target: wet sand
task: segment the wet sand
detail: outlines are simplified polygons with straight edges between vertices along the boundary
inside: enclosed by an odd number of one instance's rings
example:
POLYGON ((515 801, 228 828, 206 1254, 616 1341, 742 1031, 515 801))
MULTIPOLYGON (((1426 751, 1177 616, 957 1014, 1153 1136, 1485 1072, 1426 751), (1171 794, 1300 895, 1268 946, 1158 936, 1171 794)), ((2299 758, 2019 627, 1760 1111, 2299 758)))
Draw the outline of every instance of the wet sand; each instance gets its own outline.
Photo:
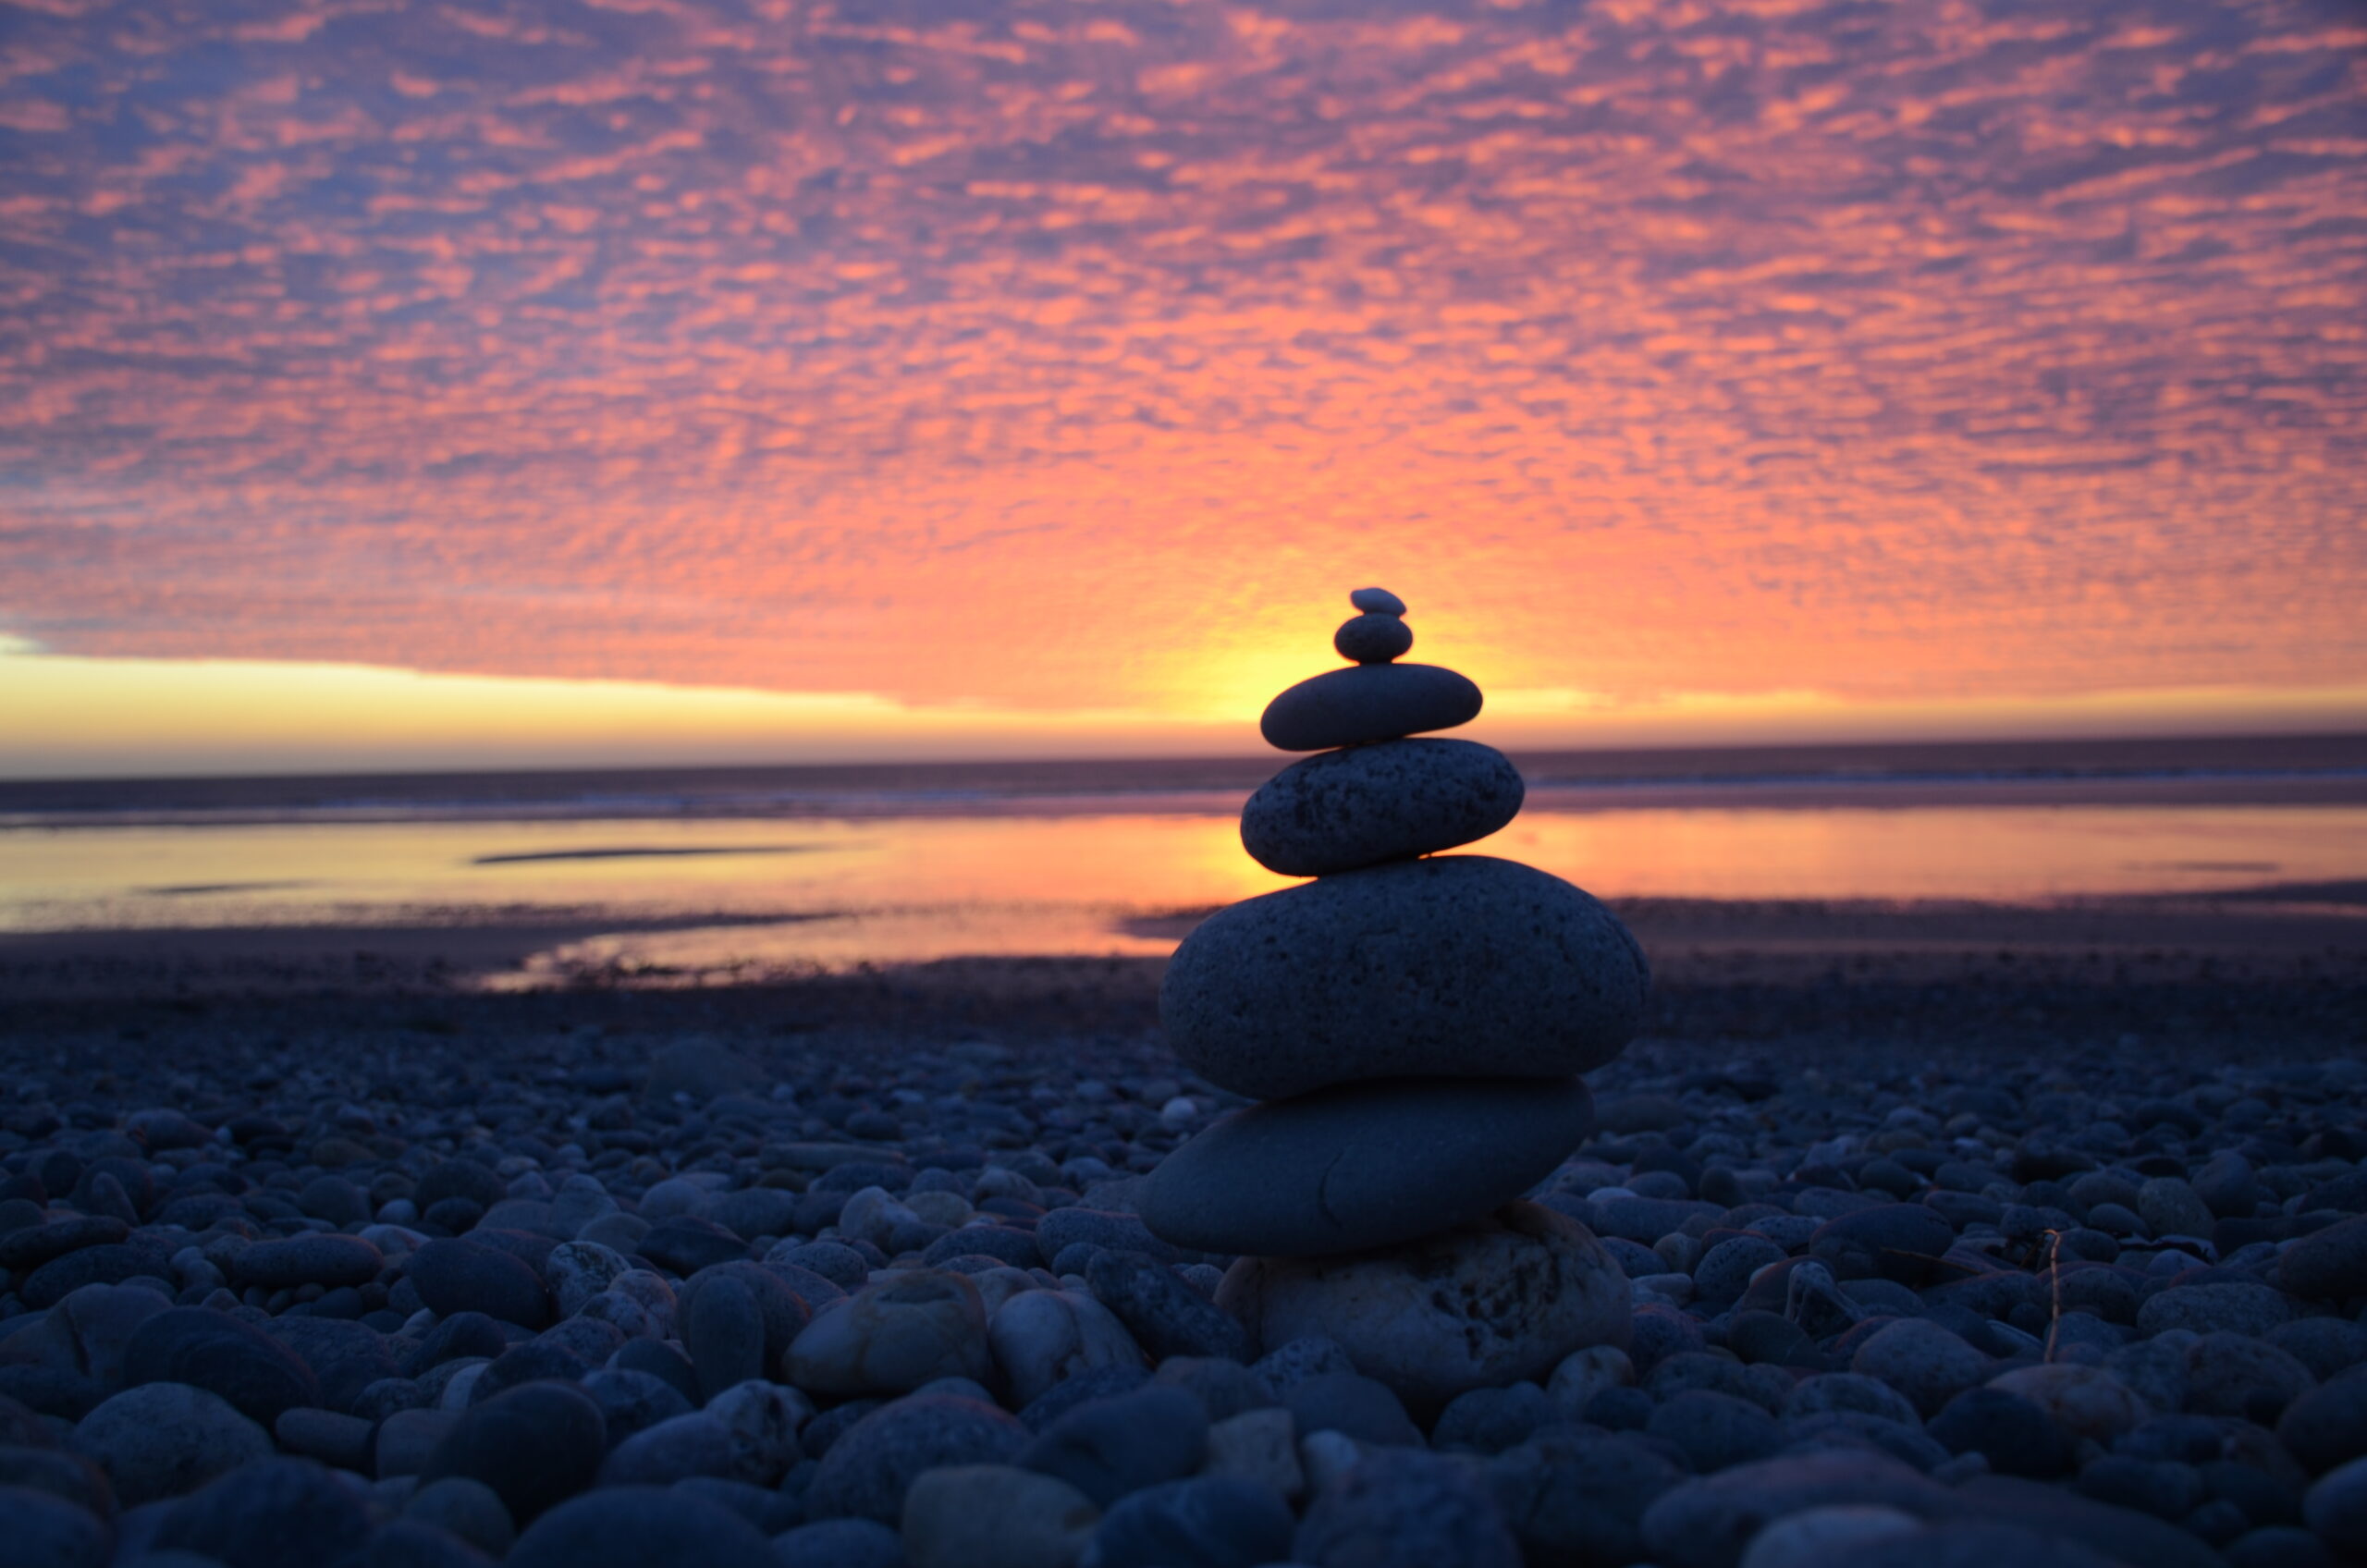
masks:
MULTIPOLYGON (((515 923, 0 934, 0 1033, 16 1050, 90 1049, 119 1037, 177 1037, 192 1049, 223 1033, 324 1031, 401 1038, 425 1019, 429 1032, 668 1031, 694 1026, 829 1041, 859 1054, 976 1033, 1014 1043, 1152 1035, 1160 958, 995 957, 770 973, 619 974, 589 965, 521 995, 488 989, 530 956, 623 925, 590 912, 578 925, 541 913, 515 923)), ((1632 900, 1618 906, 1651 958, 1657 981, 1651 1035, 1666 1041, 1739 1046, 1786 1041, 1897 1047, 2041 1041, 2311 1053, 2367 1048, 2367 922, 2356 902, 2300 903, 2241 895, 2222 900, 2120 900, 2044 909, 1993 905, 1632 900)), ((1179 937, 1205 911, 1131 923, 1135 935, 1179 937)))

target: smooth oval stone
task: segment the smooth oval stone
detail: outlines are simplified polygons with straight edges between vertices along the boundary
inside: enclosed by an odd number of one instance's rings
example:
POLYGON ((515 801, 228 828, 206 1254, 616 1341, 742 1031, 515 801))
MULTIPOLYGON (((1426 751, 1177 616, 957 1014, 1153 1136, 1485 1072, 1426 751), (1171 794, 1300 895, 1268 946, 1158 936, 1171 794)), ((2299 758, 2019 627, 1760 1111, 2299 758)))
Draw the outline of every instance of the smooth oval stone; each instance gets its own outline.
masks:
POLYGON ((1265 1349, 1318 1334, 1338 1341, 1359 1372, 1390 1386, 1419 1419, 1434 1415, 1457 1396, 1473 1389, 1539 1380, 1576 1350, 1598 1344, 1625 1348, 1632 1332, 1628 1283, 1618 1264, 1583 1225, 1542 1206, 1516 1202, 1481 1221, 1397 1246, 1315 1260, 1244 1256, 1226 1274, 1216 1297, 1218 1306, 1240 1318, 1265 1349))
POLYGON ((378 1248, 357 1237, 332 1232, 255 1243, 234 1258, 231 1273, 240 1286, 275 1290, 315 1283, 329 1287, 362 1285, 376 1278, 386 1262, 378 1248))
POLYGON ((243 1319, 195 1306, 171 1308, 146 1320, 135 1331, 124 1355, 124 1383, 129 1386, 162 1383, 190 1384, 220 1397, 247 1417, 267 1428, 288 1408, 317 1405, 323 1396, 317 1376, 294 1350, 243 1319))
POLYGON ((422 1301, 441 1317, 473 1311, 533 1330, 548 1322, 549 1299, 535 1269, 507 1252, 471 1241, 433 1239, 411 1256, 409 1276, 422 1301))
POLYGON ((1318 753, 1282 770, 1256 790, 1243 810, 1241 825, 1243 846, 1261 865, 1286 876, 1319 876, 1452 849, 1494 833, 1510 822, 1523 803, 1525 785, 1511 761, 1490 746, 1456 740, 1406 739, 1318 753))
POLYGON ((1152 1172, 1139 1196, 1141 1217, 1153 1232, 1176 1244, 1215 1253, 1313 1256, 1392 1244, 1477 1219, 1517 1196, 1546 1176, 1586 1137, 1593 1123, 1591 1096, 1581 1080, 1414 1080, 1352 1084, 1254 1106, 1227 1116, 1185 1144, 1152 1172))
POLYGON ((1360 615, 1346 621, 1335 631, 1334 648, 1343 657, 1361 663, 1389 663, 1411 649, 1414 640, 1412 630, 1397 616, 1375 613, 1360 615))
POLYGON ((619 1486, 576 1497, 551 1509, 524 1531, 504 1562, 517 1568, 718 1568, 724 1564, 766 1564, 773 1561, 768 1541, 754 1525, 721 1504, 656 1487, 619 1486))
POLYGON ((1402 617, 1407 613, 1407 607, 1402 598, 1387 590, 1376 587, 1364 587, 1351 592, 1350 598, 1351 605, 1361 612, 1402 617))
POLYGON ((1282 1098, 1343 1082, 1395 1077, 1567 1077, 1613 1060, 1641 1023, 1650 969, 1628 930, 1597 900, 1570 884, 1524 864, 1479 855, 1412 860, 1343 874, 1235 903, 1210 916, 1180 945, 1160 987, 1159 1014, 1171 1046, 1184 1063, 1221 1087, 1253 1098, 1282 1098))
POLYGON ((1260 719, 1261 733, 1269 744, 1283 751, 1317 751, 1370 742, 1460 726, 1478 717, 1484 701, 1478 686, 1461 674, 1434 665, 1358 664, 1298 682, 1271 700, 1260 719))

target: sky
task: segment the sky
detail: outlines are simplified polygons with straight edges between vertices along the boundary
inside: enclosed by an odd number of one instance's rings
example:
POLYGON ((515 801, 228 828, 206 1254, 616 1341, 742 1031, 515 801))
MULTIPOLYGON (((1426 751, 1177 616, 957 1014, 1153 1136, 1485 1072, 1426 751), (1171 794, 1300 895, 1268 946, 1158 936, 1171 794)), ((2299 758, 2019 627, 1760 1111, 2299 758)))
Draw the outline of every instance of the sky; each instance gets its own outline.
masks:
POLYGON ((1479 734, 1527 744, 2367 727, 2367 13, 2351 0, 1848 0, 1413 1, 920 0, 829 5, 787 0, 0 0, 0 774, 1248 750, 1266 698, 1325 667, 1348 588, 1377 582, 1410 601, 1417 657, 1463 668, 1490 692, 1479 734))

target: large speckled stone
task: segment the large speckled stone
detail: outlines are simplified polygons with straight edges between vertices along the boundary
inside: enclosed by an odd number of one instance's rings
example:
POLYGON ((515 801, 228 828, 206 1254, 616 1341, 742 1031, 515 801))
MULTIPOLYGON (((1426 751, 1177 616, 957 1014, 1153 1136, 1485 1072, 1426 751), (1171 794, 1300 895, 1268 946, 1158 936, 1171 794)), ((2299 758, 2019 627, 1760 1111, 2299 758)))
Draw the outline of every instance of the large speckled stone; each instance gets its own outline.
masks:
POLYGON ((1509 760, 1491 747, 1453 739, 1406 739, 1319 753, 1283 769, 1254 793, 1242 813, 1243 845, 1262 865, 1287 876, 1323 876, 1454 848, 1494 833, 1510 822, 1524 802, 1524 782, 1509 760))
POLYGON ((1460 673, 1433 665, 1361 664, 1303 680, 1273 698, 1260 718, 1260 731, 1269 743, 1283 751, 1317 751, 1367 743, 1460 726, 1478 717, 1484 700, 1478 687, 1460 673))
POLYGON ((1185 1064, 1224 1088, 1255 1098, 1283 1098, 1338 1083, 1389 1077, 1568 1077, 1613 1060, 1641 1023, 1650 971, 1628 930, 1597 900, 1568 883, 1526 865, 1485 856, 1446 856, 1403 862, 1340 875, 1235 903, 1210 916, 1180 945, 1162 983, 1159 1009, 1168 1041, 1185 1064))
POLYGON ((1419 1418, 1429 1418, 1466 1390, 1541 1379, 1574 1351, 1597 1344, 1625 1348, 1630 1333, 1629 1285, 1619 1265, 1582 1224, 1539 1205, 1515 1202, 1484 1220, 1393 1247, 1315 1260, 1244 1256, 1225 1274, 1216 1304, 1245 1322, 1258 1348, 1271 1349, 1308 1336, 1326 1336, 1345 1349, 1358 1371, 1391 1386, 1419 1418))
POLYGON ((1175 1151, 1151 1174, 1139 1197, 1140 1217, 1155 1234, 1180 1246, 1219 1253, 1309 1256, 1364 1250, 1406 1241, 1484 1217, 1547 1176, 1592 1128, 1592 1099, 1583 1082, 1572 1080, 1398 1080, 1346 1085, 1248 1108, 1221 1120, 1175 1151))

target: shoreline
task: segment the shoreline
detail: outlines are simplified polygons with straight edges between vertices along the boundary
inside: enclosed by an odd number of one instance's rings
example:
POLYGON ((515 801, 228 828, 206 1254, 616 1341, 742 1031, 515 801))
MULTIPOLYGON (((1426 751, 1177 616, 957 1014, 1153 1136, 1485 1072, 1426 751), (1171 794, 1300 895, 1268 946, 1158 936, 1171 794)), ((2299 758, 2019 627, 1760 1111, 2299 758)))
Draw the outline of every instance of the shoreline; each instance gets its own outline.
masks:
MULTIPOLYGON (((0 830, 326 822, 765 819, 943 815, 1230 813, 1275 769, 1273 754, 1219 757, 206 778, 0 780, 0 830)), ((1562 751, 1510 750, 1539 810, 1752 805, 1801 809, 1858 805, 2045 804, 2367 804, 2367 735, 2321 735, 1562 751)))
MULTIPOLYGON (((0 934, 0 1035, 15 1048, 47 1041, 95 1049, 122 1029, 182 1038, 190 1049, 224 1029, 305 1027, 405 1037, 398 1018, 444 1019, 469 1035, 512 1030, 707 1027, 754 1036, 829 1037, 864 1053, 970 1031, 1010 1040, 1152 1035, 1163 957, 1073 955, 946 957, 923 962, 734 970, 729 976, 623 975, 585 967, 531 988, 498 985, 531 956, 598 933, 679 928, 690 920, 557 920, 546 913, 512 923, 0 934)), ((2238 1054, 2251 1047, 2317 1053, 2367 1049, 2367 921, 2354 913, 2190 900, 2105 900, 2059 907, 1643 900, 1616 904, 1655 966, 1651 1037, 1726 1045, 1781 1042, 1915 1047, 2007 1042, 2120 1045, 2126 1037, 2238 1054)), ((1203 911, 1140 921, 1136 931, 1181 937, 1203 911)))

